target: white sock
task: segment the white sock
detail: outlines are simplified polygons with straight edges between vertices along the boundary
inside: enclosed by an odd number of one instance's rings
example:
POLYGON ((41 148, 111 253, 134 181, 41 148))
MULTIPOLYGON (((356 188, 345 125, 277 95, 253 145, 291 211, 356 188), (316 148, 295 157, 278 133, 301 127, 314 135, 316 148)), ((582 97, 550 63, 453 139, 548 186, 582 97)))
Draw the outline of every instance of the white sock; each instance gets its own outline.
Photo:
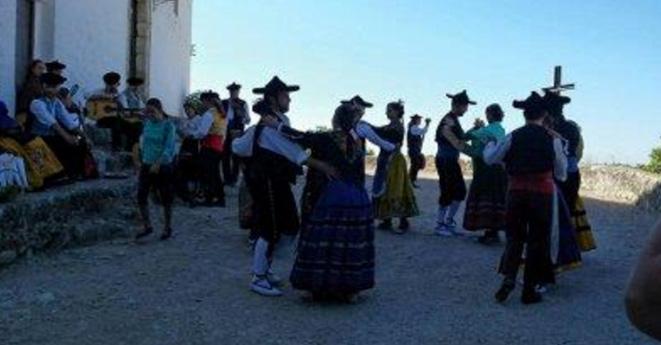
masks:
POLYGON ((254 248, 253 264, 252 268, 253 274, 259 276, 263 276, 267 274, 270 268, 270 263, 267 255, 269 247, 269 243, 267 241, 260 237, 257 241, 254 248))
POLYGON ((454 221, 455 216, 461 204, 461 202, 455 201, 449 207, 446 219, 446 223, 453 223, 454 221))

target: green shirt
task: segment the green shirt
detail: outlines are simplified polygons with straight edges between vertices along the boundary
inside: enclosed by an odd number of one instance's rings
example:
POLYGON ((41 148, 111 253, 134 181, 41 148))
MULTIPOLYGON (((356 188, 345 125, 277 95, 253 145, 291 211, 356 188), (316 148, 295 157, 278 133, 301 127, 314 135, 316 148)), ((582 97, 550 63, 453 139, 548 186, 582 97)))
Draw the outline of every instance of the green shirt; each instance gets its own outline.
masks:
POLYGON ((502 127, 501 122, 494 122, 482 128, 476 128, 469 130, 466 134, 467 139, 471 140, 470 148, 467 149, 467 154, 474 158, 481 157, 485 147, 490 141, 498 141, 506 137, 505 129, 502 127))
POLYGON ((140 140, 141 156, 142 163, 151 165, 157 163, 162 165, 166 165, 173 162, 175 154, 175 125, 169 120, 153 120, 149 119, 144 122, 143 132, 140 140))

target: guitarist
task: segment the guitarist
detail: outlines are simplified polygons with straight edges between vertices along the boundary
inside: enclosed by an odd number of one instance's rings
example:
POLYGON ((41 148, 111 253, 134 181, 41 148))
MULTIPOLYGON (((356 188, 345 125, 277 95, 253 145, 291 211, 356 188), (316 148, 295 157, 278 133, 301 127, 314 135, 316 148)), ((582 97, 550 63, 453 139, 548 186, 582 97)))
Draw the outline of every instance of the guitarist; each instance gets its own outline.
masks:
MULTIPOLYGON (((101 101, 108 101, 117 102, 119 95, 119 87, 121 79, 121 75, 115 72, 108 72, 103 77, 104 87, 93 92, 88 98, 88 102, 101 101)), ((120 151, 122 141, 121 120, 117 117, 105 117, 97 120, 97 126, 101 128, 107 128, 111 129, 112 137, 112 151, 120 151)))
POLYGON ((144 84, 144 80, 142 78, 132 77, 127 80, 128 87, 118 96, 117 100, 122 110, 121 116, 123 116, 122 127, 123 131, 127 138, 127 145, 132 148, 136 144, 138 143, 142 131, 143 125, 140 119, 140 115, 146 107, 141 94, 141 89, 144 84))

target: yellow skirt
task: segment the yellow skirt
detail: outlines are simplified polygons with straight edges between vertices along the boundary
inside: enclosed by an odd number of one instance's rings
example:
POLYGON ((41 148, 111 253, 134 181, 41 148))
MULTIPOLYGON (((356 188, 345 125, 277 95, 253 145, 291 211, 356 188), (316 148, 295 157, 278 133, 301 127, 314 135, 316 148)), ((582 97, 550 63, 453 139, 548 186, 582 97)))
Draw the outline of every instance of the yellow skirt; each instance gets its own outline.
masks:
POLYGON ((52 151, 45 142, 41 138, 37 137, 23 146, 12 138, 2 137, 0 140, 0 148, 6 151, 23 158, 26 164, 28 179, 31 188, 36 189, 43 188, 44 180, 52 176, 59 174, 63 171, 63 167, 52 151))
POLYGON ((596 249, 596 243, 593 234, 591 226, 589 222, 582 198, 579 196, 577 199, 575 207, 575 211, 572 215, 572 222, 576 231, 577 237, 577 241, 581 251, 585 252, 590 251, 596 249))
POLYGON ((380 219, 408 217, 418 216, 419 212, 413 188, 409 177, 406 160, 404 156, 401 152, 395 152, 391 158, 388 164, 385 190, 383 194, 374 200, 375 218, 380 219))

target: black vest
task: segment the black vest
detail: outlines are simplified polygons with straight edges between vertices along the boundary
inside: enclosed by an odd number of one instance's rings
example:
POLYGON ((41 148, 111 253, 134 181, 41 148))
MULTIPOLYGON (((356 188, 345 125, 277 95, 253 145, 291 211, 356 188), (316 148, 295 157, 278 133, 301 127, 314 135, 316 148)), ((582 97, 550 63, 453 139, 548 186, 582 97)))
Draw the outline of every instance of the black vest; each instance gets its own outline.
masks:
POLYGON ((222 107, 226 114, 230 113, 229 112, 230 105, 233 104, 233 109, 234 115, 232 120, 228 125, 229 129, 236 129, 243 130, 245 127, 245 119, 248 117, 245 110, 246 102, 240 99, 239 99, 234 103, 231 102, 229 98, 225 100, 221 101, 222 107))
POLYGON ((418 135, 413 135, 411 132, 411 127, 413 127, 413 125, 409 125, 407 133, 407 144, 409 155, 416 155, 420 154, 423 146, 423 137, 418 135))
POLYGON ((255 129, 253 148, 253 155, 250 161, 250 178, 260 180, 268 178, 271 180, 281 181, 293 184, 296 182, 297 175, 301 175, 303 171, 301 167, 293 163, 286 158, 262 147, 258 143, 259 137, 265 127, 259 124, 255 129))
POLYGON ((527 125, 514 131, 511 135, 512 139, 510 148, 505 158, 505 161, 508 174, 516 176, 516 175, 537 174, 553 171, 555 156, 553 138, 543 127, 536 125, 527 125))

